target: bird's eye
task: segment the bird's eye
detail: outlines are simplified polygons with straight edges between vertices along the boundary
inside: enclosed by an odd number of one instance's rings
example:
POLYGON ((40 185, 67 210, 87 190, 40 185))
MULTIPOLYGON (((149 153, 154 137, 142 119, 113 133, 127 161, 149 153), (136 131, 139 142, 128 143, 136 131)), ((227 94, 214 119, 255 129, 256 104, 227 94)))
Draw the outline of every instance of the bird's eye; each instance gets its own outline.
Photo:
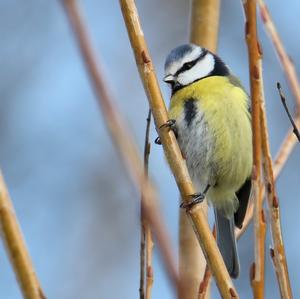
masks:
POLYGON ((193 62, 188 62, 183 65, 186 70, 187 70, 193 67, 194 63, 193 65, 193 62))
POLYGON ((196 62, 195 61, 192 61, 184 63, 180 70, 182 72, 190 69, 194 66, 196 62))
POLYGON ((197 63, 198 59, 184 63, 180 69, 175 73, 175 77, 176 76, 181 73, 190 69, 197 63))

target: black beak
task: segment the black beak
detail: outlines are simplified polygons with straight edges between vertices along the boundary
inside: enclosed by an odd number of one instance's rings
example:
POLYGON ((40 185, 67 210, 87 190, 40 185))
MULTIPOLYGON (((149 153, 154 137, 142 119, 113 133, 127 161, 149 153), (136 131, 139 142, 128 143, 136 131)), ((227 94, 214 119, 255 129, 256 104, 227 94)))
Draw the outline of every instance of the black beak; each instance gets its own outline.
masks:
POLYGON ((172 75, 166 75, 163 79, 163 81, 169 84, 174 84, 175 80, 175 77, 172 75))

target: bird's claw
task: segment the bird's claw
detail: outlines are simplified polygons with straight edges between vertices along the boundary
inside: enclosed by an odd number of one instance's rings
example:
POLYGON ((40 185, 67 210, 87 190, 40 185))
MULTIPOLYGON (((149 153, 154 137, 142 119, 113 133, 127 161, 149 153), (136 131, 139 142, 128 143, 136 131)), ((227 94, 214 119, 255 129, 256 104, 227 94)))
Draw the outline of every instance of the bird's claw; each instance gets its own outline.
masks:
POLYGON ((155 141, 155 144, 160 145, 161 145, 160 137, 159 136, 155 139, 154 143, 155 141))
POLYGON ((201 193, 195 193, 195 194, 188 196, 192 198, 191 199, 189 202, 183 202, 180 204, 180 208, 182 208, 189 209, 195 205, 203 202, 205 198, 205 194, 201 193))
MULTIPOLYGON (((173 131, 177 139, 177 135, 176 120, 174 119, 169 119, 168 121, 160 126, 159 129, 165 128, 169 128, 168 129, 173 131)), ((157 137, 154 142, 155 142, 155 144, 161 145, 161 142, 159 137, 157 137)))
POLYGON ((174 131, 175 129, 176 131, 176 120, 174 119, 169 119, 166 123, 162 124, 159 128, 160 129, 165 128, 163 127, 169 128, 169 129, 174 131))

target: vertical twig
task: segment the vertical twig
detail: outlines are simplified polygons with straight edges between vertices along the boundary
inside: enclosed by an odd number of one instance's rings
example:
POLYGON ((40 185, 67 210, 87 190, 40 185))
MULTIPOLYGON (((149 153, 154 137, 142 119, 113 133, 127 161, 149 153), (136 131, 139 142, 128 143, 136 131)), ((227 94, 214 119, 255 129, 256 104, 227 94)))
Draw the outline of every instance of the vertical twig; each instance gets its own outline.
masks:
POLYGON ((273 242, 274 262, 276 274, 278 278, 279 287, 282 298, 287 299, 293 299, 290 283, 286 258, 282 235, 281 231, 279 203, 275 187, 275 182, 272 161, 270 150, 265 110, 262 105, 261 114, 262 145, 262 148, 264 159, 263 167, 264 169, 265 187, 267 192, 267 198, 268 206, 270 214, 270 222, 273 242))
MULTIPOLYGON (((292 127, 287 134, 280 148, 280 149, 276 155, 274 161, 274 167, 273 165, 274 175, 275 179, 277 179, 279 175, 287 161, 289 157, 297 142, 297 138, 295 136, 293 132, 293 131, 292 127)), ((296 126, 299 127, 300 125, 300 115, 298 115, 294 120, 296 126)))
MULTIPOLYGON (((210 284, 212 275, 210 270, 207 264, 206 263, 205 271, 202 280, 200 284, 199 289, 198 299, 208 299, 210 296, 210 292, 209 294, 210 288, 210 284)), ((216 237, 216 228, 215 223, 213 227, 213 233, 215 239, 216 237)))
POLYGON ((146 244, 145 229, 145 220, 143 214, 142 207, 141 205, 141 210, 140 229, 140 276, 139 289, 139 293, 140 299, 145 299, 145 257, 146 253, 145 248, 146 244))
POLYGON ((12 265, 24 298, 29 299, 45 299, 36 275, 24 240, 17 220, 13 206, 8 194, 2 174, 0 172, 0 212, 1 234, 12 265))
MULTIPOLYGON (((298 128, 300 125, 300 86, 299 81, 294 65, 292 61, 286 52, 272 19, 268 9, 263 0, 257 0, 260 8, 260 12, 261 18, 272 42, 275 50, 277 54, 279 61, 281 64, 293 93, 294 95, 297 106, 297 111, 295 119, 295 123, 298 128)), ((290 155, 293 149, 297 142, 297 139, 293 135, 293 131, 294 130, 290 129, 285 138, 278 152, 274 161, 274 176, 276 180, 279 175, 290 155)), ((250 208, 246 216, 246 220, 242 229, 237 231, 239 237, 246 229, 249 223, 251 222, 253 215, 252 210, 253 212, 253 207, 250 203, 250 208)))
MULTIPOLYGON (((152 256, 148 254, 150 245, 151 249, 153 244, 152 239, 152 233, 150 227, 145 218, 145 217, 142 205, 141 206, 141 224, 140 229, 141 229, 140 252, 140 288, 139 286, 140 299, 145 299, 145 272, 146 274, 145 267, 147 263, 147 274, 148 272, 148 264, 152 265, 151 264, 151 259, 145 258, 145 256, 150 257, 148 256, 152 256), (146 245, 147 247, 147 255, 146 252, 146 245)), ((149 109, 146 121, 145 141, 144 144, 144 171, 147 178, 148 176, 150 149, 149 137, 151 121, 151 110, 149 109)), ((146 289, 149 284, 147 278, 146 289)), ((143 201, 142 197, 140 201, 143 201)))
POLYGON ((220 11, 220 0, 192 0, 191 11, 190 37, 190 42, 206 48, 213 52, 216 52, 218 40, 219 19, 220 11))
MULTIPOLYGON (((144 283, 141 282, 140 290, 142 287, 144 292, 146 290, 141 298, 150 299, 151 297, 151 293, 153 282, 153 274, 152 259, 153 241, 151 228, 144 215, 144 211, 141 205, 141 215, 142 225, 141 230, 142 228, 144 238, 141 243, 141 251, 144 246, 143 256, 141 259, 141 263, 143 258, 143 265, 141 265, 142 270, 143 279, 146 272, 146 288, 144 288, 144 283), (143 246, 143 241, 145 245, 143 246), (146 270, 144 269, 146 265, 146 270)), ((151 117, 151 110, 149 109, 147 118, 147 122, 145 135, 144 154, 144 168, 146 177, 148 177, 148 170, 150 150, 149 135, 150 131, 151 117)))
POLYGON ((262 160, 261 155, 261 128, 260 124, 261 104, 263 96, 261 65, 261 49, 257 39, 256 18, 256 0, 247 0, 243 2, 246 20, 245 31, 248 50, 251 92, 252 110, 252 122, 253 144, 253 164, 252 187, 252 191, 254 199, 254 224, 255 246, 255 261, 251 268, 251 282, 254 298, 264 298, 264 269, 265 247, 265 225, 263 207, 262 205, 263 201, 261 186, 261 164, 262 160))
POLYGON ((144 173, 143 164, 134 141, 120 113, 115 105, 112 97, 109 93, 107 85, 94 53, 83 18, 81 16, 80 9, 76 0, 64 0, 63 2, 68 17, 81 51, 92 83, 99 103, 103 111, 103 115, 115 146, 135 186, 142 194, 143 201, 142 202, 144 214, 152 229, 155 234, 169 276, 175 288, 178 288, 178 278, 177 269, 170 244, 170 239, 167 233, 158 205, 158 196, 151 182, 145 177, 144 173))
MULTIPOLYGON (((206 265, 206 260, 204 256, 196 236, 186 213, 184 209, 180 209, 179 214, 180 219, 179 224, 179 273, 181 284, 179 295, 179 299, 192 299, 197 298, 198 291, 200 283, 205 271, 206 265)), ((207 218, 208 207, 206 202, 202 204, 205 217, 207 218)))
POLYGON ((266 118, 264 109, 262 109, 262 116, 261 120, 262 130, 262 146, 264 157, 265 163, 263 164, 264 168, 265 182, 267 193, 267 200, 270 214, 271 218, 270 221, 273 243, 274 261, 275 269, 278 279, 279 286, 282 298, 287 299, 293 299, 290 283, 287 264, 283 240, 281 232, 279 203, 275 188, 274 176, 269 144, 268 140, 268 136, 266 118))
MULTIPOLYGON (((156 127, 171 169, 174 175, 183 200, 188 201, 190 195, 195 193, 187 168, 182 156, 173 132, 166 129, 163 125, 167 122, 168 118, 167 111, 159 87, 147 46, 145 41, 143 32, 140 25, 139 18, 135 4, 133 0, 120 0, 120 3, 123 15, 140 74, 149 101, 156 127)), ((196 205, 186 211, 192 223, 202 249, 205 254, 207 261, 215 279, 220 292, 223 298, 227 298, 238 297, 226 268, 224 262, 211 233, 209 226, 202 210, 201 205, 196 205)))
MULTIPOLYGON (((207 272, 206 261, 186 214, 184 210, 180 210, 179 233, 179 273, 182 287, 179 294, 179 298, 184 299, 192 299, 197 298, 199 286, 205 272, 207 272)), ((190 42, 192 43, 206 48, 215 53, 217 48, 220 5, 220 0, 193 0, 191 5, 190 36, 190 42)), ((202 296, 210 297, 208 289, 209 284, 207 280, 206 288, 202 288, 202 296)), ((204 213, 207 219, 208 209, 207 202, 205 201, 202 205, 204 213)), ((205 275, 206 279, 211 275, 205 275)))
MULTIPOLYGON (((297 139, 294 133, 292 127, 288 132, 281 145, 276 155, 273 163, 274 179, 277 180, 291 153, 297 143, 297 139)), ((245 218, 242 229, 236 229, 236 235, 239 240, 240 236, 244 233, 251 222, 253 218, 254 211, 254 207, 253 202, 251 199, 250 202, 245 218)), ((299 127, 300 125, 300 116, 297 116, 294 120, 296 126, 299 127)), ((263 191, 263 199, 265 195, 265 188, 263 191)))
POLYGON ((151 228, 148 224, 146 227, 145 233, 146 237, 146 290, 145 295, 146 293, 145 299, 149 299, 151 298, 151 294, 154 278, 153 274, 152 257, 152 253, 154 244, 153 242, 151 228))
MULTIPOLYGON (((263 91, 262 84, 262 73, 261 62, 255 65, 255 62, 259 62, 259 57, 255 56, 255 52, 259 52, 259 46, 256 34, 256 21, 254 22, 256 15, 256 1, 247 0, 244 5, 248 26, 249 37, 248 42, 249 49, 250 71, 253 70, 254 82, 256 73, 259 85, 260 83, 261 93, 261 103, 258 104, 260 111, 260 115, 258 120, 260 125, 263 159, 264 179, 267 192, 268 205, 271 216, 271 228, 274 247, 274 253, 275 269, 278 273, 278 280, 282 298, 292 298, 292 294, 289 279, 284 247, 281 232, 280 221, 279 206, 278 199, 276 194, 272 161, 270 152, 266 117, 265 112, 263 91), (255 29, 255 34, 250 22, 252 18, 252 24, 255 29), (252 40, 252 44, 251 41, 251 32, 253 33, 252 40)), ((255 269, 255 276, 257 271, 255 269)), ((255 264, 256 269, 257 264, 255 264)))
MULTIPOLYGON (((255 262, 251 265, 250 272, 250 281, 252 288, 254 298, 264 298, 264 274, 265 266, 264 268, 265 254, 265 244, 266 228, 265 215, 262 207, 260 217, 258 220, 259 224, 259 232, 255 234, 256 240, 255 247, 255 262), (261 266, 257 269, 256 265, 260 265, 261 266), (259 260, 259 263, 256 261, 259 260)), ((255 195, 257 196, 257 201, 261 203, 263 202, 264 190, 262 186, 258 187, 259 194, 255 195)))
POLYGON ((288 107, 286 103, 286 99, 282 91, 281 86, 279 82, 277 82, 277 87, 281 100, 282 103, 290 121, 293 129, 293 132, 297 138, 300 143, 300 134, 296 124, 295 123, 295 122, 289 111, 288 107))

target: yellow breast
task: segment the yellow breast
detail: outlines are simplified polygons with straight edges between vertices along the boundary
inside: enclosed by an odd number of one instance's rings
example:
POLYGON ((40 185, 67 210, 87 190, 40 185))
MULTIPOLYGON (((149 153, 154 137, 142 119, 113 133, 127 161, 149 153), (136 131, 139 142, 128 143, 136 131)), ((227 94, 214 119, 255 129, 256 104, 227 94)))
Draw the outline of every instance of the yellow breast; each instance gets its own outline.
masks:
POLYGON ((250 175, 252 166, 252 138, 250 116, 248 109, 248 97, 244 90, 239 86, 233 84, 229 77, 214 76, 205 78, 177 91, 171 99, 169 114, 170 119, 176 119, 181 125, 180 134, 184 134, 185 143, 180 146, 187 149, 185 154, 191 175, 195 177, 201 177, 202 180, 212 180, 219 187, 212 188, 209 197, 217 204, 224 205, 227 196, 231 201, 234 194, 250 175), (183 120, 185 102, 191 99, 196 100, 196 103, 198 112, 203 114, 207 127, 206 129, 208 137, 195 143, 194 139, 198 137, 196 123, 191 126, 182 125, 183 120), (205 154, 201 143, 206 141, 213 142, 213 146, 210 147, 211 152, 205 154), (195 163, 194 159, 202 159, 202 161, 195 163), (193 165, 198 168, 204 169, 193 169, 193 165), (189 142, 194 145, 189 147, 189 142))

